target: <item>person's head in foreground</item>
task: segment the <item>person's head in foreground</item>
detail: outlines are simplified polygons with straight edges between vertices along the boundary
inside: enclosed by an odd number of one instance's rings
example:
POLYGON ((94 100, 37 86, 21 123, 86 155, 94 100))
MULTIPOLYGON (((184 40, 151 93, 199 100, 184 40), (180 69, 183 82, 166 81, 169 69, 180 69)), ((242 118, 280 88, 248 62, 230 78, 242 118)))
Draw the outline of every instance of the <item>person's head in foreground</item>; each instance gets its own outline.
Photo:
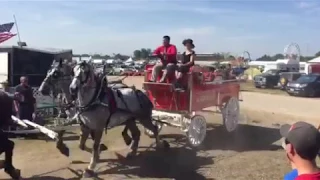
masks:
POLYGON ((195 44, 194 46, 193 41, 192 39, 185 39, 182 43, 185 47, 186 49, 190 51, 195 48, 195 44))
POLYGON ((169 46, 170 44, 170 37, 166 35, 164 36, 163 37, 163 46, 169 46))
POLYGON ((297 122, 292 125, 286 124, 280 127, 280 135, 284 138, 283 148, 284 148, 288 159, 293 167, 298 170, 298 177, 294 178, 297 180, 320 179, 320 170, 316 165, 315 160, 319 152, 320 148, 320 134, 318 130, 312 125, 308 123, 304 122, 297 122))

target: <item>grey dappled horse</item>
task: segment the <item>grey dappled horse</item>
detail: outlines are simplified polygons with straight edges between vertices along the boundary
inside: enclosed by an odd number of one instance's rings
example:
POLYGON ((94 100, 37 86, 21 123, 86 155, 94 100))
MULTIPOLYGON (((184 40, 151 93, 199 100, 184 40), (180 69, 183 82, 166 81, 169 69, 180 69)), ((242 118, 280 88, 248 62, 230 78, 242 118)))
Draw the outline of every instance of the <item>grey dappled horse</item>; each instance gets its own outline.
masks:
MULTIPOLYGON (((71 105, 72 100, 71 96, 69 92, 69 86, 71 82, 72 78, 72 63, 69 62, 65 60, 60 59, 59 61, 54 60, 52 64, 50 69, 49 69, 46 77, 43 81, 38 90, 40 92, 44 95, 49 95, 51 90, 52 91, 54 96, 58 98, 61 111, 65 111, 65 115, 66 114, 68 119, 71 119, 75 114, 75 108, 72 108, 72 103, 71 105)), ((60 115, 62 114, 60 111, 60 115)))
MULTIPOLYGON (((114 88, 108 87, 108 82, 105 76, 100 77, 100 78, 95 75, 93 65, 89 62, 81 61, 73 69, 74 77, 69 87, 71 95, 76 96, 76 106, 79 111, 79 118, 86 127, 92 131, 94 131, 94 135, 93 156, 88 167, 84 172, 84 177, 93 176, 95 167, 99 159, 99 146, 105 127, 110 128, 124 124, 131 131, 132 139, 125 134, 124 132, 122 133, 127 144, 131 143, 131 152, 128 153, 128 157, 136 156, 140 138, 140 132, 136 124, 137 119, 146 128, 150 130, 154 133, 157 147, 168 147, 169 145, 166 141, 160 142, 157 126, 152 123, 152 111, 153 107, 152 103, 146 95, 140 91, 133 88, 114 88)), ((84 131, 83 133, 82 140, 85 141, 90 131, 84 131)))
MULTIPOLYGON (((40 86, 38 90, 44 95, 49 95, 52 90, 53 94, 58 96, 60 109, 66 112, 67 118, 73 122, 76 112, 76 110, 72 102, 73 101, 69 90, 69 86, 71 82, 73 74, 73 69, 74 64, 69 62, 65 60, 59 59, 61 60, 54 60, 52 64, 50 69, 49 69, 46 77, 40 86)), ((80 136, 80 140, 79 147, 82 151, 86 149, 85 143, 87 138, 87 133, 82 133, 90 130, 80 122, 81 131, 80 136)), ((124 129, 122 134, 127 145, 129 145, 131 140, 127 132, 128 130, 127 125, 124 129)), ((118 84, 114 84, 111 86, 120 88, 121 87, 126 87, 125 85, 118 82, 118 84)), ((93 140, 94 138, 94 132, 90 131, 93 140)), ((101 144, 102 149, 106 149, 106 146, 103 144, 101 144)), ((101 74, 104 72, 98 72, 101 74)))

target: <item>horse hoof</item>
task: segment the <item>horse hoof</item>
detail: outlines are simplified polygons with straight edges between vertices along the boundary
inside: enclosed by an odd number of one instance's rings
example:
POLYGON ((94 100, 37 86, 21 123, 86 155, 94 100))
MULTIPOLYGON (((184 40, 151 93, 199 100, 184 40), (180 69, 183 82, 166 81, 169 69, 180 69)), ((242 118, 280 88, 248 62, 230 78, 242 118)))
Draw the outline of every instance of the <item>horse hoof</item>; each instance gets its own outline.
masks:
POLYGON ((162 145, 164 149, 169 149, 170 147, 170 145, 167 141, 163 140, 162 145))
POLYGON ((70 153, 69 148, 65 145, 67 144, 65 144, 61 142, 62 143, 57 143, 57 147, 56 145, 57 148, 60 152, 61 153, 67 157, 69 157, 70 153))
POLYGON ((79 145, 79 149, 83 151, 85 150, 85 145, 79 145))
POLYGON ((130 159, 136 156, 138 154, 135 152, 129 152, 126 157, 126 159, 130 159))
POLYGON ((126 145, 129 146, 132 142, 132 138, 128 135, 123 133, 122 135, 126 145))
POLYGON ((94 177, 94 171, 93 170, 85 169, 83 172, 82 177, 85 178, 89 178, 94 177))
POLYGON ((100 151, 104 151, 108 150, 108 147, 104 144, 100 144, 100 151))
POLYGON ((158 144, 156 148, 160 150, 163 149, 165 150, 170 148, 170 145, 167 141, 163 140, 159 145, 158 144))
POLYGON ((13 180, 17 180, 21 179, 21 170, 17 169, 11 169, 9 170, 5 169, 5 171, 13 180))

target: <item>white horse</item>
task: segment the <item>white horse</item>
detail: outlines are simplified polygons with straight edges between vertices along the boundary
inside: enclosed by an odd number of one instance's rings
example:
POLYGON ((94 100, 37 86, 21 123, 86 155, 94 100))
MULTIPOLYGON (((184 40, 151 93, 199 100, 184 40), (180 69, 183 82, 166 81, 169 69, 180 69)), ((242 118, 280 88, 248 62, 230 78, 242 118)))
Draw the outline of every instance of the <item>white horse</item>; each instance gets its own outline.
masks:
POLYGON ((72 71, 70 71, 70 66, 61 60, 54 63, 45 80, 39 89, 39 90, 44 92, 46 88, 50 83, 61 87, 61 90, 69 104, 70 104, 72 96, 76 97, 77 103, 76 107, 78 112, 78 117, 81 122, 80 148, 84 149, 85 143, 90 133, 94 141, 93 148, 93 156, 88 167, 84 170, 83 177, 89 177, 94 176, 94 169, 99 158, 100 149, 99 147, 103 132, 106 126, 110 128, 118 125, 125 124, 126 126, 122 134, 127 145, 131 144, 132 151, 127 155, 130 157, 136 155, 140 136, 140 132, 136 125, 135 119, 139 119, 141 124, 152 131, 153 131, 156 136, 157 147, 162 146, 169 146, 167 142, 163 141, 163 144, 159 141, 157 129, 152 123, 151 115, 153 106, 149 99, 140 91, 129 88, 114 89, 108 88, 107 80, 102 75, 102 78, 98 79, 91 64, 83 62, 76 65, 72 71), (131 130, 132 138, 127 134, 127 130, 131 130), (71 84, 69 77, 74 74, 74 77, 71 84), (70 87, 66 88, 66 84, 70 84, 70 87), (111 103, 113 98, 115 103, 111 103), (123 95, 120 97, 117 95, 123 95))

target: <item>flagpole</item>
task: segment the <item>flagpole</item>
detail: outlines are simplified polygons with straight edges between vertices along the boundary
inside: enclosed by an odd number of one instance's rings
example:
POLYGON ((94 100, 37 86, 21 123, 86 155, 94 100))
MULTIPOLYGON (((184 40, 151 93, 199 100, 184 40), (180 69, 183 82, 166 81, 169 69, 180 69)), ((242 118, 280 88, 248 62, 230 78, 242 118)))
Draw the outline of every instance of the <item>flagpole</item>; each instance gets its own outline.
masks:
POLYGON ((18 45, 21 46, 19 45, 21 42, 21 40, 18 26, 17 21, 15 15, 13 15, 14 20, 16 29, 17 31, 17 33, 19 41, 18 45))

